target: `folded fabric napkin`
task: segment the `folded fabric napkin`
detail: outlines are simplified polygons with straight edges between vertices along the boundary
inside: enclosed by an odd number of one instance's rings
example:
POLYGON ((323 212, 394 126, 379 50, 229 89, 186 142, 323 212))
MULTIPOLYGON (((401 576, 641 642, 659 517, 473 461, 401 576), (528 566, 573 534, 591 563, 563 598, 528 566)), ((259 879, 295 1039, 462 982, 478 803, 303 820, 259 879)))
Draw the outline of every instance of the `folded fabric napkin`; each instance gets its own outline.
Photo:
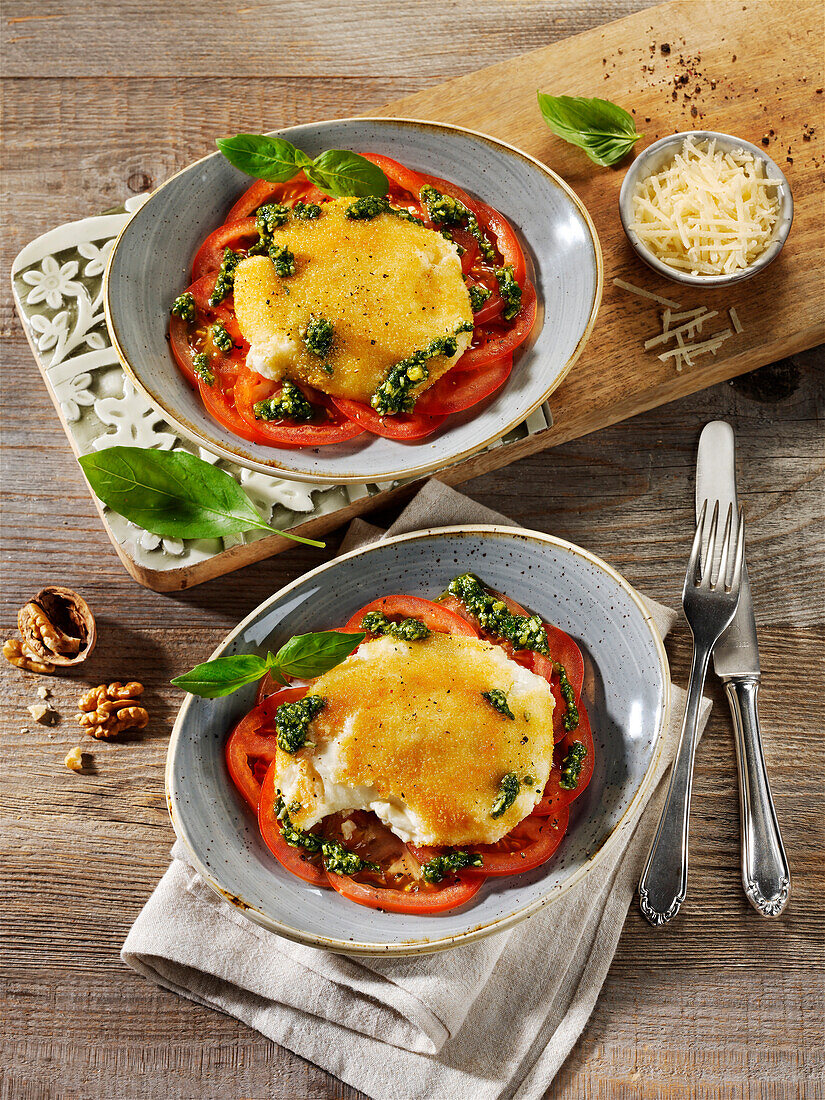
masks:
MULTIPOLYGON (((172 864, 133 925, 121 953, 126 964, 170 990, 230 1014, 378 1100, 539 1100, 583 1029, 605 979, 663 803, 666 784, 661 782, 674 756, 686 695, 674 686, 672 711, 655 788, 624 846, 554 904, 515 927, 472 944, 432 955, 406 958, 354 958, 297 945, 259 927, 219 898, 189 865, 183 844, 175 843, 172 864)), ((386 535, 451 524, 512 522, 433 480, 423 487, 386 535)), ((384 531, 356 520, 341 547, 345 551, 384 537, 384 531)), ((677 614, 647 600, 662 636, 671 629, 677 614)), ((705 700, 700 722, 703 728, 711 706, 705 700)))

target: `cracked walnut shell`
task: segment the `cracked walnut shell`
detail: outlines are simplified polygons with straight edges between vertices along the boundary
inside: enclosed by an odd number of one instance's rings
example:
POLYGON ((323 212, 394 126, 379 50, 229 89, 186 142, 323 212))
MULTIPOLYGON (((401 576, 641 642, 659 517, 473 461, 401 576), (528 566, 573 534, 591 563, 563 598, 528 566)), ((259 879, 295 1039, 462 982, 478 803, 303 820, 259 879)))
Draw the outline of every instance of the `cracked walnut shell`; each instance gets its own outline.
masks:
POLYGON ((138 698, 144 691, 143 685, 138 682, 114 682, 108 685, 101 685, 90 689, 78 699, 79 712, 75 717, 88 734, 98 739, 114 739, 127 730, 144 728, 148 722, 148 711, 138 703, 138 698))
POLYGON ((81 596, 67 588, 52 586, 43 589, 18 612, 18 626, 26 647, 39 661, 61 666, 80 664, 90 655, 96 643, 96 624, 88 604, 81 596))

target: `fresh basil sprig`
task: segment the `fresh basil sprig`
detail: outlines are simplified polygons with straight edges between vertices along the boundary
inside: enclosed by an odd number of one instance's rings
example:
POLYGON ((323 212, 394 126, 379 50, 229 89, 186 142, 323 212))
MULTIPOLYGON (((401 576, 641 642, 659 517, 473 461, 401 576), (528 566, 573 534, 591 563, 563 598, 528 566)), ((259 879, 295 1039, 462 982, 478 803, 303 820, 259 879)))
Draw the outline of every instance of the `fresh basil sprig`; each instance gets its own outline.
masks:
POLYGON ((348 150, 326 150, 313 159, 283 138, 243 133, 216 142, 221 153, 232 165, 250 176, 270 182, 287 182, 302 170, 313 185, 333 197, 385 196, 389 188, 387 177, 381 169, 363 156, 348 150))
POLYGON ((538 92, 538 103, 545 122, 554 133, 569 143, 581 148, 592 161, 601 166, 610 166, 620 161, 643 135, 636 132, 634 119, 627 111, 612 102, 598 98, 553 96, 538 92))
POLYGON ((323 674, 346 658, 367 635, 363 632, 347 634, 336 631, 327 631, 294 636, 275 654, 269 652, 265 658, 252 654, 240 654, 219 658, 200 664, 190 671, 172 680, 172 684, 182 688, 188 692, 206 698, 223 697, 269 673, 276 682, 287 684, 287 678, 311 679, 323 674))
POLYGON ((324 547, 324 543, 270 527, 261 517, 232 475, 185 451, 165 451, 149 448, 115 446, 79 458, 79 462, 92 489, 102 502, 128 520, 161 537, 183 539, 213 538, 260 528, 311 546, 324 547))

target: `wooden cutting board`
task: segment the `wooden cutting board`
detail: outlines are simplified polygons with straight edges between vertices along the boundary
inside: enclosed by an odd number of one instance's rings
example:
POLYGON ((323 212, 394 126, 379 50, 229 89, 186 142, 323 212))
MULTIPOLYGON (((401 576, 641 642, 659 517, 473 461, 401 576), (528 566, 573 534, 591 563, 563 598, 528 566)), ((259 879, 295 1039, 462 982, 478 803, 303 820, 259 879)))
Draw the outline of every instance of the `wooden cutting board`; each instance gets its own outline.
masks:
MULTIPOLYGON (((507 448, 506 461, 588 433, 825 341, 825 207, 823 189, 825 106, 822 45, 824 25, 822 0, 747 0, 741 4, 710 0, 676 0, 390 103, 379 113, 447 122, 486 132, 531 153, 561 175, 581 197, 596 223, 604 254, 605 289, 597 324, 579 362, 551 398, 554 426, 507 448), (636 151, 674 131, 711 128, 761 144, 787 175, 795 203, 794 225, 780 257, 762 274, 726 290, 696 292, 663 279, 643 265, 627 243, 618 216, 618 193, 630 157, 615 169, 600 168, 546 129, 536 103, 536 91, 611 99, 634 113, 638 130, 645 134, 636 151), (643 348, 644 340, 659 331, 657 307, 613 286, 616 277, 691 307, 704 304, 722 314, 734 306, 745 331, 680 373, 643 348)), ((479 455, 438 477, 453 484, 496 467, 497 454, 479 455)))

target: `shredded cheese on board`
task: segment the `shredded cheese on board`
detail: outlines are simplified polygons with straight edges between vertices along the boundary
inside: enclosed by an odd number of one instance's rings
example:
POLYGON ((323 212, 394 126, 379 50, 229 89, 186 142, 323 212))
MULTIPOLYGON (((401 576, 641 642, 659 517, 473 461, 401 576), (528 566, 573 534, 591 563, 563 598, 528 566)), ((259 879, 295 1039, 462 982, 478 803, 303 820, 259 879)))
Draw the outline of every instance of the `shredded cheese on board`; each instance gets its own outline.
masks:
POLYGON ((769 245, 778 216, 779 206, 776 189, 782 181, 766 177, 764 161, 743 150, 726 152, 716 149, 715 139, 703 144, 687 137, 670 165, 636 183, 632 198, 634 218, 631 228, 656 257, 669 266, 696 275, 716 275, 729 274, 747 268, 769 245))

